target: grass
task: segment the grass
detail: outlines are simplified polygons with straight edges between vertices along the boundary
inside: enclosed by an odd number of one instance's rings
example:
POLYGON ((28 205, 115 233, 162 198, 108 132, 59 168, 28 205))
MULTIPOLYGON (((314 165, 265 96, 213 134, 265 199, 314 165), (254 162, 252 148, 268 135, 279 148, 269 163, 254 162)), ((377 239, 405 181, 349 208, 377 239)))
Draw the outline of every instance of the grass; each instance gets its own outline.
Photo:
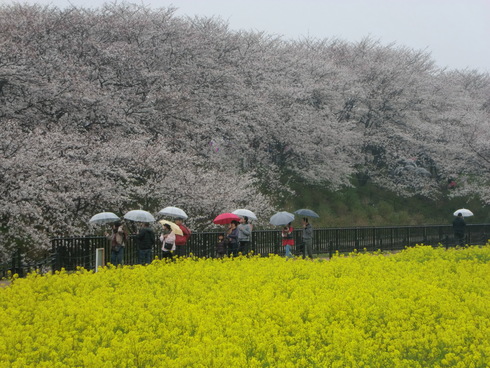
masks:
POLYGON ((316 226, 322 227, 349 226, 387 226, 444 224, 451 223, 453 219, 453 213, 456 209, 464 207, 472 210, 476 215, 466 219, 467 223, 485 223, 490 222, 490 208, 484 206, 479 199, 467 197, 448 198, 447 193, 439 199, 433 200, 421 197, 404 198, 369 183, 363 186, 342 189, 334 192, 324 187, 307 185, 296 183, 292 185, 297 194, 287 198, 279 205, 286 210, 291 211, 301 208, 308 208, 317 212, 321 217, 314 220, 316 226))

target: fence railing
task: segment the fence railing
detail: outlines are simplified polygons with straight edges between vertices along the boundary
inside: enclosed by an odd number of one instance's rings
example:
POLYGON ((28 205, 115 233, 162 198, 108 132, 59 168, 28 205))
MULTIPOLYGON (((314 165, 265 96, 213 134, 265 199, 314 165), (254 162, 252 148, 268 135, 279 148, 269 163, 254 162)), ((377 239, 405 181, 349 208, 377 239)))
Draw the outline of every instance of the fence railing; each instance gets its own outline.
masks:
MULTIPOLYGON (((378 251, 395 251, 420 244, 436 246, 440 244, 446 247, 456 246, 451 225, 429 225, 427 226, 366 227, 338 228, 320 228, 314 230, 313 253, 318 256, 330 257, 337 252, 348 253, 357 250, 378 251)), ((110 243, 105 237, 95 236, 77 237, 52 238, 51 243, 51 256, 41 262, 36 263, 34 267, 52 270, 73 270, 79 267, 94 269, 96 261, 95 256, 96 248, 105 248, 105 263, 110 261, 110 243)), ((282 238, 279 230, 254 230, 252 234, 251 250, 256 254, 264 256, 271 254, 283 254, 284 250, 281 244, 282 238)), ((218 235, 222 232, 195 232, 191 237, 185 247, 186 255, 193 255, 197 257, 215 257, 215 247, 218 235)), ((490 237, 490 224, 470 224, 466 226, 465 244, 472 245, 484 245, 490 237)), ((18 255, 11 262, 0 266, 0 277, 5 276, 8 270, 21 274, 30 270, 34 266, 22 263, 22 257, 18 255)), ((137 248, 133 237, 130 237, 125 246, 123 264, 136 264, 138 260, 137 248)), ((292 250, 296 255, 301 255, 301 229, 295 229, 294 233, 295 245, 292 250)), ((153 256, 161 257, 161 246, 158 240, 153 250, 153 256)))

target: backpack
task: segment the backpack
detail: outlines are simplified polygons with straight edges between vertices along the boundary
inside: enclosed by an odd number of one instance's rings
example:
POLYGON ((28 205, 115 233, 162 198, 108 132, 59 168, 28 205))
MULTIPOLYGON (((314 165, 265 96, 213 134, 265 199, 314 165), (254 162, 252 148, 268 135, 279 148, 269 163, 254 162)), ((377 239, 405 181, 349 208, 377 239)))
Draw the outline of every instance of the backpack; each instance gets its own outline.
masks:
POLYGON ((190 229, 184 225, 185 229, 186 230, 183 230, 185 241, 187 242, 190 237, 191 237, 192 233, 190 229))
POLYGON ((121 227, 119 227, 117 232, 115 235, 115 244, 118 245, 123 245, 125 241, 126 235, 125 231, 124 230, 121 225, 121 227))

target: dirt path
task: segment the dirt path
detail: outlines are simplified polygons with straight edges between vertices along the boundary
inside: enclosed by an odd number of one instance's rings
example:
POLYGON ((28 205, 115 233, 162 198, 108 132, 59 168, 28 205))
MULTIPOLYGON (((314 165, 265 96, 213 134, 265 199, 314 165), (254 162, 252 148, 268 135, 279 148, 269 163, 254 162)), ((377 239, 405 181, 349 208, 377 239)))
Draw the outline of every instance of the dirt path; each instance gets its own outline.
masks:
POLYGON ((10 281, 2 280, 0 280, 0 288, 2 287, 6 287, 10 285, 10 281))

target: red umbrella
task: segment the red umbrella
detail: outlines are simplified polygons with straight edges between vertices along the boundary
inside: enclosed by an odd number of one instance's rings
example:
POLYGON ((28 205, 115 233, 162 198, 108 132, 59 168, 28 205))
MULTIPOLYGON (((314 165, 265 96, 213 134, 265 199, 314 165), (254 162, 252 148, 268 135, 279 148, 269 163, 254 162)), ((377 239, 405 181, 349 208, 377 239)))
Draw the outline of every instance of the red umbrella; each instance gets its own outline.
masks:
POLYGON ((213 223, 218 224, 228 224, 235 220, 239 222, 240 218, 238 215, 231 213, 225 213, 218 215, 213 221, 213 223))

